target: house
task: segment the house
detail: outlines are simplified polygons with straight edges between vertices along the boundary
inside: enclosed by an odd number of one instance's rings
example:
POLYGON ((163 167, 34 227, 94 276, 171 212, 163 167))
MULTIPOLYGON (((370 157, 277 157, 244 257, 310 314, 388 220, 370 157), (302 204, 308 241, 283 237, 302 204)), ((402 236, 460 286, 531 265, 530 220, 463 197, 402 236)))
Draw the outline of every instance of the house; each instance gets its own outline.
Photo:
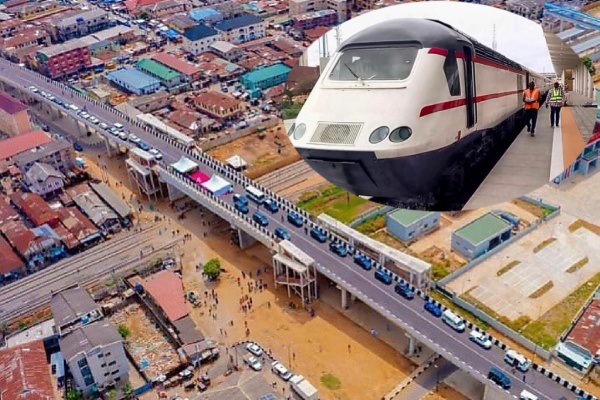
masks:
POLYGON ((283 64, 276 64, 271 66, 257 69, 242 76, 240 82, 249 90, 254 90, 258 89, 263 90, 286 82, 291 70, 290 68, 283 64))
POLYGON ((26 182, 29 188, 32 192, 43 196, 49 194, 59 191, 61 191, 64 186, 64 182, 65 176, 50 165, 40 162, 36 162, 25 174, 26 182))
POLYGON ((45 1, 34 2, 28 1, 11 8, 10 12, 20 19, 25 22, 34 20, 42 17, 51 15, 60 12, 62 8, 59 2, 54 0, 43 0, 45 1))
MULTIPOLYGON (((289 15, 292 17, 317 11, 331 10, 335 12, 336 19, 341 23, 351 18, 352 4, 353 2, 345 0, 289 0, 289 15)), ((374 0, 357 0, 355 5, 359 8, 364 9, 373 9, 375 2, 374 0)))
POLYGON ((171 94, 165 91, 159 91, 151 94, 140 96, 128 101, 129 105, 130 105, 143 113, 149 113, 168 106, 171 102, 171 94))
POLYGON ((225 41, 220 40, 213 42, 208 50, 212 52, 226 60, 231 61, 235 61, 239 59, 243 54, 241 50, 235 45, 225 41))
POLYGON ((99 229, 75 207, 62 207, 57 210, 57 212, 62 225, 77 241, 77 246, 81 244, 84 246, 90 245, 103 239, 102 235, 99 229))
POLYGON ((123 90, 138 95, 147 95, 155 92, 161 87, 161 81, 145 73, 130 67, 125 67, 106 74, 106 79, 114 85, 123 90))
POLYGON ((63 139, 58 139, 36 147, 13 156, 12 159, 14 163, 21 171, 24 175, 35 163, 43 163, 48 164, 62 173, 66 173, 72 169, 74 165, 71 144, 67 141, 63 139))
POLYGON ((0 234, 0 282, 3 282, 5 277, 16 276, 22 276, 26 275, 27 271, 25 264, 19 256, 12 248, 8 242, 0 234))
POLYGON ((209 91, 200 94, 194 98, 194 102, 197 108, 202 112, 207 114, 220 122, 230 121, 236 118, 245 111, 245 104, 228 95, 214 91, 209 91))
POLYGON ((4 198, 0 197, 0 226, 1 226, 8 222, 13 221, 19 220, 20 216, 17 212, 4 198))
POLYGON ((172 54, 164 52, 160 52, 152 56, 152 60, 161 64, 177 72, 182 75, 184 81, 190 83, 200 79, 201 75, 201 69, 197 66, 189 62, 185 61, 178 57, 172 54))
POLYGON ((104 203, 92 190, 87 184, 81 184, 74 187, 67 189, 67 192, 77 206, 97 227, 105 231, 112 232, 118 232, 121 228, 120 220, 117 214, 104 203))
POLYGON ((58 215, 54 209, 49 206, 39 194, 33 193, 14 192, 10 195, 10 199, 13 204, 21 210, 32 224, 37 227, 47 224, 51 227, 57 226, 60 222, 58 215))
POLYGON ((337 20, 338 16, 335 10, 320 10, 294 16, 295 23, 294 24, 294 28, 301 31, 303 30, 312 29, 318 26, 332 26, 337 24, 337 20))
POLYGON ((290 72, 285 83, 285 89, 291 91, 296 95, 309 94, 319 78, 319 67, 312 67, 296 65, 290 72))
POLYGON ((84 324, 92 323, 102 319, 103 315, 101 309, 94 301, 88 292, 82 287, 76 285, 52 294, 50 305, 52 313, 59 336, 64 336, 71 332, 84 324))
POLYGON ((0 131, 11 136, 15 136, 23 133, 30 132, 33 128, 29 116, 27 106, 4 92, 0 92, 0 131))
POLYGON ((15 33, 11 36, 0 40, 0 52, 8 58, 13 58, 17 57, 19 52, 41 45, 49 45, 51 40, 50 36, 46 30, 36 27, 34 28, 25 29, 15 33))
POLYGON ((0 386, 2 399, 11 400, 55 400, 54 388, 47 362, 46 353, 43 340, 37 340, 35 341, 0 350, 0 386))
POLYGON ((238 17, 224 20, 215 25, 215 29, 221 33, 221 40, 236 44, 244 43, 253 40, 262 38, 265 36, 266 28, 265 22, 259 17, 249 14, 245 14, 238 17))
POLYGON ((66 16, 61 16, 53 20, 52 23, 56 31, 56 38, 61 41, 66 41, 71 39, 85 36, 102 30, 108 28, 109 24, 109 14, 107 11, 94 7, 87 10, 79 10, 66 16))
POLYGON ((216 122, 212 119, 190 110, 180 109, 172 112, 168 117, 173 123, 178 125, 186 130, 190 131, 191 134, 196 137, 203 133, 209 132, 216 122))
POLYGON ((16 33, 22 30, 26 29, 26 24, 18 18, 12 18, 5 21, 0 22, 0 38, 7 38, 12 36, 16 33))
POLYGON ((121 219, 126 220, 131 218, 132 214, 132 210, 126 202, 114 191, 108 186, 103 182, 90 182, 89 185, 92 190, 113 210, 114 210, 121 219))
POLYGON ((136 68, 141 71, 159 80, 163 86, 164 86, 169 90, 173 90, 185 86, 183 76, 176 71, 160 63, 149 58, 142 58, 136 64, 136 68))
POLYGON ((213 25, 223 20, 223 16, 220 12, 213 8, 205 8, 201 9, 195 9, 189 12, 189 17, 198 23, 202 23, 206 24, 213 25))
POLYGON ((10 221, 0 227, 0 231, 11 245, 23 259, 27 261, 28 265, 28 269, 34 270, 45 266, 48 262, 52 262, 61 258, 64 254, 64 250, 59 236, 47 225, 43 225, 37 228, 30 229, 21 221, 10 221))
POLYGON ((43 146, 52 141, 52 138, 45 132, 40 130, 36 130, 14 136, 0 141, 0 160, 6 161, 12 163, 12 158, 16 155, 28 151, 37 147, 43 146))
POLYGON ((169 270, 162 270, 144 281, 141 284, 144 291, 152 302, 159 308, 166 320, 173 324, 177 321, 189 315, 190 309, 185 300, 185 293, 183 289, 183 285, 180 276, 169 270))
POLYGON ((169 17, 165 23, 168 27, 174 30, 179 33, 183 34, 185 30, 193 27, 198 24, 191 18, 185 15, 174 15, 169 17))
POLYGON ((54 79, 77 73, 82 70, 91 66, 91 58, 89 50, 86 43, 79 39, 73 39, 64 43, 53 45, 37 51, 35 57, 37 61, 39 72, 49 77, 54 79))
POLYGON ((150 18, 155 19, 162 19, 175 14, 183 13, 189 10, 190 4, 183 0, 166 0, 150 5, 141 8, 143 12, 146 12, 150 18))
POLYGON ((210 45, 220 39, 220 33, 211 27, 200 24, 192 28, 186 29, 183 34, 183 49, 188 52, 195 55, 208 51, 210 45))

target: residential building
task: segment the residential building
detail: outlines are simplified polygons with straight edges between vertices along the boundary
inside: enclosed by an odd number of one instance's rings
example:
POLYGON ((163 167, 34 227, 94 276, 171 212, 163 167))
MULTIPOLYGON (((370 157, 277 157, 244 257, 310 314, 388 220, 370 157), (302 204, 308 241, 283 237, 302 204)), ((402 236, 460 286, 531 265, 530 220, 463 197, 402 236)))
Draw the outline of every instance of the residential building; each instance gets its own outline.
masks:
POLYGON ((291 70, 290 68, 283 64, 276 64, 271 66, 258 69, 241 76, 240 82, 249 90, 254 90, 258 89, 263 90, 286 82, 291 70))
POLYGON ((147 296, 161 311, 164 318, 172 324, 181 319, 189 315, 190 309, 185 300, 185 295, 181 278, 171 270, 163 270, 153 275, 141 283, 142 287, 147 296))
POLYGON ((38 147, 44 146, 52 141, 52 138, 45 132, 40 130, 21 134, 0 141, 0 160, 11 162, 13 157, 21 153, 29 151, 38 147))
POLYGON ((207 2, 210 6, 221 14, 224 19, 227 19, 235 17, 241 14, 240 4, 234 0, 208 0, 207 2))
POLYGON ((150 113, 159 109, 163 108, 167 106, 171 103, 171 97, 172 95, 165 91, 159 91, 151 94, 140 96, 128 101, 129 105, 130 105, 143 113, 150 113))
POLYGON ((168 27, 174 30, 179 33, 183 34, 186 29, 192 28, 198 24, 192 19, 188 16, 184 15, 174 15, 169 17, 165 23, 168 27))
POLYGON ((69 195, 80 210, 99 228, 108 232, 118 232, 121 228, 120 221, 118 215, 101 200, 92 190, 87 184, 81 184, 66 190, 69 195))
POLYGON ((202 9, 195 9, 189 12, 188 16, 198 23, 213 25, 222 21, 224 16, 218 11, 213 8, 204 8, 202 9))
POLYGON ((149 58, 142 58, 136 64, 136 68, 141 71, 159 80, 163 86, 164 86, 170 91, 185 87, 183 76, 176 71, 160 63, 149 58))
POLYGON ((0 131, 11 136, 16 136, 23 133, 30 132, 33 128, 29 116, 27 106, 4 92, 0 92, 0 131))
POLYGON ((295 23, 294 24, 294 28, 301 30, 306 30, 314 28, 318 26, 332 26, 337 24, 337 13, 333 10, 322 10, 298 15, 294 16, 295 23))
POLYGON ((47 31, 39 28, 30 28, 18 32, 9 37, 0 40, 0 53, 1 53, 9 58, 13 58, 17 56, 20 51, 42 45, 50 45, 50 36, 47 31))
POLYGON ((543 12, 544 8, 543 6, 545 1, 535 0, 506 0, 505 5, 506 5, 505 10, 517 14, 531 20, 539 20, 543 18, 544 14, 543 12))
POLYGON ((113 210, 114 210, 119 217, 124 220, 131 218, 132 214, 132 210, 126 202, 122 198, 118 196, 116 192, 114 191, 103 182, 90 182, 89 185, 92 190, 113 210))
POLYGON ((451 246, 453 250, 464 256, 467 260, 472 260, 490 251, 511 238, 511 234, 512 226, 501 218, 491 213, 487 213, 452 233, 451 246))
POLYGON ((24 175, 36 162, 46 163, 64 174, 70 171, 74 166, 71 143, 63 139, 58 139, 45 144, 20 153, 12 157, 13 161, 24 175))
POLYGON ((26 182, 31 192, 44 196, 50 194, 62 191, 64 184, 65 176, 50 165, 48 164, 36 162, 25 174, 26 182))
POLYGON ((8 222, 13 221, 19 220, 20 218, 19 214, 16 211, 4 198, 0 197, 0 226, 1 226, 8 222))
POLYGON ((221 33, 221 40, 223 40, 234 44, 238 44, 262 38, 265 36, 266 28, 266 23, 261 18, 254 15, 246 14, 234 18, 223 20, 215 25, 215 29, 221 33))
POLYGON ((52 313, 59 336, 64 336, 77 329, 85 324, 90 324, 104 318, 101 307, 96 304, 88 292, 82 287, 76 285, 52 294, 50 305, 52 313))
POLYGON ((77 242, 77 246, 82 245, 87 246, 102 240, 102 235, 99 229, 75 207, 62 207, 57 210, 62 226, 71 233, 77 242))
POLYGON ((239 65, 220 58, 214 54, 209 52, 201 55, 199 65, 202 71, 203 79, 207 82, 217 83, 232 79, 236 79, 244 72, 244 68, 239 65))
POLYGON ((8 400, 55 400, 54 388, 47 362, 46 353, 43 340, 35 341, 0 350, 0 378, 1 398, 8 400))
POLYGON ((21 221, 10 221, 0 227, 0 231, 10 244, 27 263, 28 271, 33 271, 59 259, 64 255, 64 248, 58 235, 47 224, 36 228, 30 229, 21 221))
POLYGON ((25 22, 33 20, 59 12, 62 10, 61 6, 59 2, 54 0, 45 0, 38 2, 30 2, 32 1, 25 2, 15 7, 11 8, 10 12, 20 19, 25 22))
POLYGON ((296 65, 290 72, 285 83, 284 89, 292 91, 296 95, 309 95, 319 78, 319 67, 312 67, 296 65))
POLYGON ((440 221, 440 213, 405 209, 398 209, 386 215, 386 231, 403 242, 410 242, 439 227, 440 221))
POLYGON ((168 117, 173 123, 183 128, 190 133, 191 136, 198 138, 200 134, 209 132, 216 123, 213 119, 206 117, 199 113, 190 110, 180 109, 171 113, 168 117))
POLYGON ((236 61, 241 57, 242 53, 238 46, 225 41, 218 40, 211 44, 209 50, 219 56, 226 60, 231 61, 236 61))
POLYGON ((35 193, 23 192, 17 192, 19 191, 13 193, 9 196, 11 203, 21 210, 21 211, 35 227, 47 224, 52 227, 56 226, 60 223, 57 212, 49 206, 40 195, 35 193))
POLYGON ((220 33, 211 27, 200 24, 192 28, 185 30, 183 36, 183 50, 195 55, 206 52, 211 44, 220 39, 220 33))
POLYGON ((57 40, 64 41, 88 35, 104 29, 108 28, 109 24, 109 13, 102 9, 95 7, 88 10, 79 10, 76 12, 66 16, 61 16, 52 22, 55 28, 57 40))
POLYGON ((306 48, 296 43, 291 41, 284 38, 280 38, 280 39, 269 44, 271 47, 284 53, 291 57, 297 58, 302 56, 306 52, 306 48))
POLYGON ((178 57, 174 55, 169 53, 162 52, 155 54, 151 59, 181 74, 185 82, 193 82, 201 78, 201 69, 197 66, 189 62, 185 61, 178 57))
POLYGON ((106 79, 114 85, 123 90, 138 95, 144 95, 156 92, 161 87, 161 81, 132 67, 125 67, 106 74, 106 79))
POLYGON ((91 66, 91 57, 86 43, 79 39, 74 39, 64 43, 53 45, 43 49, 38 50, 35 57, 38 63, 38 68, 40 72, 54 79, 76 73, 91 66))
MULTIPOLYGON (((292 17, 303 14, 310 13, 317 11, 331 10, 336 12, 338 22, 342 23, 351 18, 352 5, 353 1, 341 0, 289 0, 289 15, 292 17)), ((355 7, 361 10, 369 9, 373 9, 377 0, 354 0, 355 7)))
POLYGON ((12 18, 5 21, 0 22, 0 38, 7 38, 12 36, 16 33, 22 30, 26 29, 27 25, 17 18, 12 18))
MULTIPOLYGON (((25 276, 27 272, 25 264, 19 256, 12 248, 8 242, 0 234, 0 283, 4 282, 5 278, 25 276)), ((1 371, 0 376, 2 376, 1 371)))
POLYGON ((86 394, 90 394, 95 389, 102 390, 121 381, 129 373, 129 363, 123 345, 123 340, 115 326, 105 319, 93 323, 84 325, 64 336, 59 339, 61 352, 70 369, 77 387, 86 394))
POLYGON ((147 6, 143 7, 142 10, 147 13, 150 18, 155 19, 162 19, 175 14, 183 13, 189 10, 191 4, 186 1, 182 0, 166 0, 147 6))
POLYGON ((120 52, 121 46, 124 44, 135 40, 136 35, 133 29, 118 24, 117 26, 80 38, 81 41, 86 44, 89 51, 92 56, 97 56, 103 52, 109 51, 120 52))
POLYGON ((209 91, 200 94, 194 98, 195 105, 200 111, 205 113, 214 118, 221 123, 235 119, 245 111, 245 104, 228 95, 214 91, 209 91))

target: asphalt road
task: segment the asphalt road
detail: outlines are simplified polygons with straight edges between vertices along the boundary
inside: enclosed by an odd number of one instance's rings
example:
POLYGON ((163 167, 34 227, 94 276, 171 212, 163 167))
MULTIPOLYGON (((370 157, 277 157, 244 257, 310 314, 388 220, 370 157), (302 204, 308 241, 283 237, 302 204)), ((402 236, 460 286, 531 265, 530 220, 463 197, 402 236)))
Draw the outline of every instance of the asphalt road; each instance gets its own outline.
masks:
MULTIPOLYGON (((373 271, 365 271, 354 264, 351 258, 341 259, 328 250, 328 243, 320 244, 310 238, 302 228, 296 228, 281 219, 282 209, 277 215, 272 215, 268 211, 264 212, 269 220, 268 228, 272 230, 280 226, 292 234, 292 243, 315 259, 320 269, 352 289, 358 298, 377 304, 379 312, 401 327, 426 338, 424 344, 441 354, 464 370, 477 375, 479 379, 484 381, 491 366, 502 370, 511 378, 512 386, 509 393, 517 398, 523 388, 545 400, 557 400, 564 396, 568 398, 573 397, 573 393, 559 384, 536 371, 530 370, 526 375, 526 382, 523 383, 522 374, 513 375, 510 368, 503 360, 504 352, 496 346, 487 352, 468 339, 468 332, 457 333, 423 309, 424 300, 418 297, 409 302, 395 294, 393 286, 386 286, 373 279, 373 271)), ((39 75, 30 71, 24 70, 5 60, 0 60, 0 76, 10 76, 11 81, 25 88, 34 84, 38 89, 48 92, 82 108, 106 123, 120 122, 126 130, 136 135, 149 145, 161 151, 167 164, 178 161, 182 155, 181 151, 141 128, 118 117, 110 110, 82 97, 71 95, 39 75)), ((245 194, 244 184, 239 176, 232 182, 234 193, 245 194)), ((211 167, 204 165, 200 168, 207 174, 226 172, 221 166, 211 167)), ((228 195, 227 200, 232 204, 232 196, 228 195)))

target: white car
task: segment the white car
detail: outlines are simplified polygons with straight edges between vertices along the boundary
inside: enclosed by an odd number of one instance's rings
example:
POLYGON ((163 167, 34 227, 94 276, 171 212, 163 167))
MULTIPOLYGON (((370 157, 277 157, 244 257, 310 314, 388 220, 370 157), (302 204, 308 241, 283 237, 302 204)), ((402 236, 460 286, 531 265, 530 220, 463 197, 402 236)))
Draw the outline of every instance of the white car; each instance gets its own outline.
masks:
POLYGON ((51 95, 49 97, 48 95, 48 99, 51 101, 54 101, 55 100, 55 96, 51 95))
POLYGON ((37 93, 39 90, 34 86, 29 86, 29 88, 28 89, 34 93, 37 93))
POLYGON ((149 150, 149 153, 153 155, 156 160, 161 160, 163 157, 161 153, 157 150, 153 148, 149 150))
POLYGON ((480 332, 476 330, 472 330, 469 336, 469 339, 477 344, 483 348, 487 350, 491 349, 492 345, 492 343, 488 336, 484 333, 480 332))
POLYGON ((128 136, 128 140, 134 143, 138 143, 142 140, 140 138, 133 134, 129 134, 128 136))
POLYGON ((179 372, 179 376, 183 378, 189 377, 194 373, 188 369, 182 370, 184 371, 179 372))
POLYGON ((118 123, 114 123, 113 125, 115 129, 116 128, 118 130, 123 130, 123 128, 124 128, 122 124, 118 123))
POLYGON ((124 132, 118 132, 118 137, 123 140, 126 141, 127 139, 127 134, 124 132))
POLYGON ((246 347, 246 350, 258 357, 259 357, 263 354, 263 350, 257 344, 253 343, 249 343, 246 347))
POLYGON ((280 363, 276 361, 272 363, 272 371, 278 375, 279 377, 285 381, 287 381, 293 376, 291 372, 288 371, 286 367, 285 367, 280 363))
POLYGON ((75 105, 71 104, 69 108, 74 111, 76 112, 80 109, 75 105))
POLYGON ((98 124, 100 125, 99 126, 100 128, 105 130, 109 128, 109 127, 106 123, 102 122, 98 124))
POLYGON ((259 371, 262 369, 262 365, 258 359, 256 357, 252 356, 247 358, 246 357, 245 361, 251 369, 256 370, 254 371, 259 371))
POLYGON ((92 122, 94 124, 99 124, 99 122, 98 118, 94 117, 96 116, 91 116, 90 118, 90 122, 92 122))

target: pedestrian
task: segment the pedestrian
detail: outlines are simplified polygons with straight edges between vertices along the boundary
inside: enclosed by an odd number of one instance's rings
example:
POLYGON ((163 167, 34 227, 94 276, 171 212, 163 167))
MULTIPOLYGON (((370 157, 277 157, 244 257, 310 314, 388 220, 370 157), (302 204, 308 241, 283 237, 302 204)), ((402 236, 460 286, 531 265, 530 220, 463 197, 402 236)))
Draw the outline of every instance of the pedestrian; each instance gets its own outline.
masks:
POLYGON ((244 280, 246 277, 246 275, 244 271, 242 271, 242 276, 244 280))
POLYGON ((558 81, 555 81, 552 89, 548 91, 545 101, 546 105, 546 108, 550 107, 550 116, 551 128, 555 127, 559 127, 560 117, 560 113, 561 109, 565 104, 565 98, 563 88, 560 86, 558 81))
POLYGON ((531 133, 531 137, 535 137, 535 130, 537 121, 537 117, 540 104, 541 97, 539 89, 535 88, 535 84, 532 80, 528 86, 523 95, 523 99, 525 112, 525 119, 527 128, 527 132, 531 133))
POLYGON ((352 352, 351 351, 351 346, 352 345, 348 344, 347 349, 348 349, 348 353, 352 352))
POLYGON ((522 378, 522 380, 525 384, 526 380, 526 375, 524 374, 522 378))

